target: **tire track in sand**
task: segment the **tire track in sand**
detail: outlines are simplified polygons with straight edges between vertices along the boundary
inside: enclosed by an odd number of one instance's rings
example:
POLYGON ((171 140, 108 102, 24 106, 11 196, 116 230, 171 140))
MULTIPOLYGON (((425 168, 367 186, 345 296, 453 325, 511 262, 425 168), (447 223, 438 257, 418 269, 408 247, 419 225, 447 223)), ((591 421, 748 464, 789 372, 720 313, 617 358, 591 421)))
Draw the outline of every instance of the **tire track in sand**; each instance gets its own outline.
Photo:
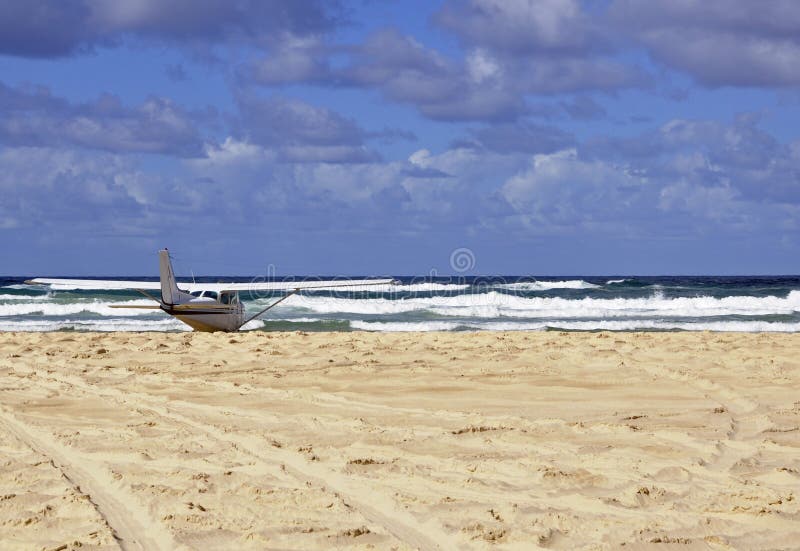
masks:
MULTIPOLYGON (((517 429, 534 431, 552 425, 555 421, 566 425, 566 421, 549 418, 533 419, 528 417, 508 414, 500 415, 453 410, 417 408, 387 405, 355 399, 324 391, 277 389, 253 386, 247 383, 235 385, 229 382, 210 380, 194 377, 179 377, 169 376, 167 380, 176 385, 190 384, 230 393, 234 392, 247 395, 268 397, 272 400, 304 402, 313 407, 320 407, 361 412, 365 414, 378 414, 382 413, 401 414, 429 419, 435 419, 468 425, 490 424, 507 425, 517 429)), ((654 430, 652 436, 689 447, 700 453, 705 453, 709 447, 707 442, 698 440, 685 435, 677 435, 670 431, 654 430)), ((264 419, 256 413, 245 411, 235 407, 226 406, 225 411, 257 419, 264 419)), ((605 422, 599 426, 588 426, 581 428, 586 432, 605 432, 613 427, 605 422)), ((628 433, 629 427, 624 425, 618 425, 617 430, 628 433)), ((547 444, 540 442, 536 445, 543 449, 548 449, 547 444)), ((164 384, 164 380, 157 380, 159 384, 164 384)), ((148 380, 139 378, 140 382, 148 380)))
POLYGON ((713 399, 722 405, 730 417, 730 424, 724 440, 719 440, 716 445, 717 454, 709 465, 729 471, 739 462, 753 454, 755 450, 744 439, 758 434, 772 425, 767 415, 757 413, 763 409, 762 405, 725 386, 707 378, 682 370, 671 369, 662 365, 648 365, 635 362, 630 363, 653 376, 667 378, 686 383, 709 399, 713 399))
POLYGON ((75 376, 58 376, 50 372, 45 378, 57 383, 80 389, 86 393, 110 399, 129 408, 140 409, 145 405, 156 414, 205 433, 213 439, 234 445, 237 449, 266 464, 281 464, 289 474, 302 483, 309 482, 328 491, 359 512, 368 520, 382 527, 388 532, 405 543, 421 550, 458 549, 470 549, 464 542, 447 533, 432 519, 423 524, 407 511, 397 507, 393 500, 359 484, 338 472, 310 463, 296 453, 270 446, 266 447, 252 441, 252 437, 217 428, 210 422, 199 422, 185 414, 187 409, 201 413, 220 413, 212 406, 167 399, 127 390, 123 391, 113 388, 102 389, 75 376))
POLYGON ((82 494, 87 495, 97 511, 110 528, 120 548, 126 551, 166 551, 178 548, 169 532, 163 530, 158 522, 151 518, 147 510, 136 502, 135 498, 120 488, 105 470, 96 468, 83 456, 56 441, 50 436, 20 421, 3 407, 0 411, 0 424, 13 435, 36 452, 48 458, 72 485, 82 494))

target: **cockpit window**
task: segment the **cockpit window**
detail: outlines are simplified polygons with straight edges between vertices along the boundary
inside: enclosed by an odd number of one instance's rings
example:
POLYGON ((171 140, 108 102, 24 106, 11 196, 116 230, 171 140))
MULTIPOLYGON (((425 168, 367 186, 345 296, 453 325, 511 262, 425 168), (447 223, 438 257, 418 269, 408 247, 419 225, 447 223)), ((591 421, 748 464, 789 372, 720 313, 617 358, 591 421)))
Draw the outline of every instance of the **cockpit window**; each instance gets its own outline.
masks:
POLYGON ((220 302, 224 304, 238 304, 238 293, 234 292, 224 292, 220 294, 220 302))
POLYGON ((213 300, 218 300, 218 293, 214 291, 205 291, 203 295, 205 297, 215 299, 213 300))
POLYGON ((202 291, 194 291, 189 294, 195 297, 199 297, 202 295, 202 291))

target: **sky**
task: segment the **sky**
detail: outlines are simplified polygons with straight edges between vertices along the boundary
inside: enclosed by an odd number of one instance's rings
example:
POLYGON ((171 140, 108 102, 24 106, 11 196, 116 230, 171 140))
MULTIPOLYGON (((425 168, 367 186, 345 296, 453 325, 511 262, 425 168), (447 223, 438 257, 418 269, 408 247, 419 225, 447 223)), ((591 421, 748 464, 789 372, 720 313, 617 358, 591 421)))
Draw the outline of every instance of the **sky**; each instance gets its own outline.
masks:
POLYGON ((233 275, 425 275, 798 274, 800 267, 800 2, 793 0, 448 0, 430 1, 202 0, 19 0, 0 3, 0 275, 155 275, 157 249, 169 247, 178 273, 233 275))

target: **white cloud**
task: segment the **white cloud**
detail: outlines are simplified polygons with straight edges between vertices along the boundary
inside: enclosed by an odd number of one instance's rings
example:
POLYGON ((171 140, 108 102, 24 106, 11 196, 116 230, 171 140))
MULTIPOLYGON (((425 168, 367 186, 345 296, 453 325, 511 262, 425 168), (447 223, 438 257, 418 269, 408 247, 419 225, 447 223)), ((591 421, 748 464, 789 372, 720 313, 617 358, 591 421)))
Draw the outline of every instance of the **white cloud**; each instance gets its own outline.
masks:
POLYGON ((700 82, 712 86, 795 86, 800 84, 800 74, 797 70, 797 60, 800 55, 800 4, 794 0, 772 0, 768 2, 754 2, 747 0, 706 0, 702 1, 650 0, 614 0, 610 12, 621 28, 638 38, 655 58, 676 69, 687 72, 700 82))
POLYGON ((468 56, 466 60, 467 70, 472 80, 476 83, 481 83, 485 81, 498 79, 501 75, 501 67, 494 58, 485 50, 480 48, 472 51, 468 56))
POLYGON ((597 160, 582 160, 573 148, 550 154, 535 155, 527 168, 508 178, 499 192, 513 208, 517 215, 509 218, 514 224, 521 225, 538 234, 570 234, 582 228, 600 232, 627 233, 640 224, 642 215, 654 208, 656 190, 643 175, 638 174, 628 168, 597 160))
POLYGON ((722 222, 726 221, 735 223, 742 220, 742 206, 737 200, 739 194, 729 186, 725 185, 709 186, 702 186, 694 185, 685 180, 681 180, 664 188, 660 192, 658 208, 664 211, 682 212, 706 219, 722 222))
POLYGON ((265 148, 228 136, 222 144, 206 144, 205 148, 206 158, 197 159, 188 161, 190 165, 201 167, 235 165, 261 163, 267 161, 273 161, 276 157, 274 153, 265 148))
POLYGON ((579 199, 590 195, 600 198, 621 188, 637 188, 644 183, 641 178, 627 173, 624 169, 599 161, 583 161, 579 159, 575 149, 569 149, 550 154, 534 155, 530 168, 511 177, 502 187, 502 195, 518 210, 541 207, 555 200, 568 198, 579 199))
POLYGON ((422 167, 427 168, 431 161, 431 154, 429 150, 425 149, 422 149, 417 151, 410 155, 408 159, 410 163, 422 167))

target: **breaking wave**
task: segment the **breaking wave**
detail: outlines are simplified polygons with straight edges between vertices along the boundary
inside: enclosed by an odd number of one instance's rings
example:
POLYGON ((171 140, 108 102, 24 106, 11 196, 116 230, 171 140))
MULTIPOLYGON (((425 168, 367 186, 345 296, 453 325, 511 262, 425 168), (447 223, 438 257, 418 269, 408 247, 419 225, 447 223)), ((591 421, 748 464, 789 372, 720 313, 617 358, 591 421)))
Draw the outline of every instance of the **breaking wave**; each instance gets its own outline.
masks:
POLYGON ((42 295, 20 295, 0 294, 0 301, 20 301, 24 300, 31 301, 36 301, 52 299, 52 296, 48 294, 42 295))
POLYGON ((355 292, 384 293, 416 293, 439 292, 460 291, 470 288, 470 284, 448 283, 437 283, 427 282, 425 283, 418 283, 387 285, 378 285, 367 288, 353 288, 355 292))
POLYGON ((105 319, 83 320, 66 319, 60 320, 24 320, 14 321, 0 320, 0 331, 34 331, 38 332, 71 330, 82 331, 101 331, 105 332, 122 331, 187 331, 191 330, 188 326, 173 318, 168 319, 146 320, 105 319))
POLYGON ((544 291, 556 289, 591 289, 598 288, 601 286, 581 280, 568 280, 564 281, 541 281, 521 282, 491 285, 495 288, 515 291, 544 291))
POLYGON ((800 332, 800 322, 792 323, 753 321, 738 321, 716 322, 684 323, 660 321, 636 320, 634 321, 603 321, 532 323, 520 322, 476 322, 472 321, 458 322, 365 322, 357 321, 351 322, 351 327, 358 330, 399 332, 404 331, 447 331, 464 330, 515 331, 528 330, 541 331, 551 329, 582 331, 590 331, 603 330, 612 331, 659 330, 663 331, 676 330, 701 330, 725 332, 800 332))
POLYGON ((770 296, 765 297, 737 296, 717 298, 707 296, 668 298, 661 295, 645 298, 618 298, 608 299, 586 298, 579 299, 527 297, 494 292, 451 296, 392 300, 380 298, 370 300, 311 296, 299 296, 289 304, 276 308, 301 308, 312 312, 329 314, 336 313, 371 315, 383 315, 426 311, 437 315, 479 318, 511 317, 516 318, 564 318, 673 317, 699 318, 724 316, 789 315, 800 310, 800 291, 793 291, 785 298, 770 296))
MULTIPOLYGON (((467 278, 403 278, 399 284, 355 290, 304 291, 268 311, 263 318, 247 323, 245 330, 377 331, 574 330, 637 330, 784 331, 800 332, 800 276, 737 277, 639 277, 607 276, 603 278, 579 277, 544 280, 529 277, 504 280, 499 277, 467 278)), ((112 309, 112 305, 141 306, 155 304, 133 292, 101 290, 66 291, 37 289, 21 283, 23 278, 5 278, 0 289, 0 331, 188 331, 188 326, 155 309, 112 309)), ((255 314, 283 295, 276 293, 270 297, 256 298, 241 294, 249 315, 255 314)))
POLYGON ((36 301, 29 303, 16 303, 0 304, 0 318, 12 316, 27 316, 35 314, 43 316, 67 316, 85 313, 91 313, 111 317, 125 317, 152 314, 151 310, 125 309, 113 309, 110 304, 121 305, 153 305, 153 301, 145 300, 134 300, 113 303, 96 301, 86 302, 61 303, 36 301))

